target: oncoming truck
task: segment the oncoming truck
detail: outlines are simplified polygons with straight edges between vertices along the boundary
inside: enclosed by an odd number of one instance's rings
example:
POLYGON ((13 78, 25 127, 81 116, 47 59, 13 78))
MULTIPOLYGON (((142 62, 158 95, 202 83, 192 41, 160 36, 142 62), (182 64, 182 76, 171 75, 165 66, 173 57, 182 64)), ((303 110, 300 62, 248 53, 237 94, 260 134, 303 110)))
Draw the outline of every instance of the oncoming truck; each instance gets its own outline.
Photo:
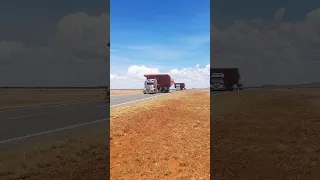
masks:
POLYGON ((210 75, 211 73, 210 82, 210 87, 211 91, 232 91, 235 89, 239 89, 240 83, 239 85, 240 76, 239 69, 237 68, 210 68, 210 75))
POLYGON ((170 76, 169 74, 145 74, 146 79, 144 83, 143 93, 146 94, 155 94, 160 92, 164 93, 168 93, 170 88, 174 83, 174 81, 170 76))
POLYGON ((185 83, 174 83, 174 86, 177 91, 183 90, 187 89, 185 87, 185 83))

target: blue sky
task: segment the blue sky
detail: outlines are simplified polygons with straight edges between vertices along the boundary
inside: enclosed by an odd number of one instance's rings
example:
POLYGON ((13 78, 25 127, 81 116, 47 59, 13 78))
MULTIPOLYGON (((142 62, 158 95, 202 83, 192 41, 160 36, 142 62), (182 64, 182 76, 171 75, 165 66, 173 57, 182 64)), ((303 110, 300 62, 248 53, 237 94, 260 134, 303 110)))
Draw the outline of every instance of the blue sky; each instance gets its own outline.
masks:
POLYGON ((122 74, 126 71, 129 66, 134 65, 144 65, 148 67, 152 67, 159 68, 161 72, 166 72, 172 69, 178 68, 193 67, 197 64, 204 66, 209 64, 210 46, 210 0, 197 1, 197 3, 193 0, 178 1, 160 0, 145 0, 135 1, 111 0, 110 5, 110 15, 111 63, 111 73, 122 74))

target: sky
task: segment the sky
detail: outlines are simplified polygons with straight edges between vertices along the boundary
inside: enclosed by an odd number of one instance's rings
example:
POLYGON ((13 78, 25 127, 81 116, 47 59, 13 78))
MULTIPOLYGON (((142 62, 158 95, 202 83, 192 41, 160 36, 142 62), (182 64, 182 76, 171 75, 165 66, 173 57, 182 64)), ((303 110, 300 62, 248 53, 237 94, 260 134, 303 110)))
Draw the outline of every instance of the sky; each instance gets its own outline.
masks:
POLYGON ((110 49, 105 46, 105 41, 110 41, 110 16, 110 12, 109 2, 105 0, 97 0, 93 1, 83 0, 70 0, 66 1, 58 0, 32 0, 26 1, 18 0, 2 1, 0 8, 1 15, 0 20, 2 23, 0 30, 0 86, 72 86, 96 86, 109 84, 110 69, 109 58, 110 49))
POLYGON ((211 1, 211 13, 210 17, 211 27, 211 54, 210 59, 212 67, 238 67, 240 71, 242 83, 246 86, 254 86, 266 84, 300 84, 316 82, 320 82, 319 70, 320 68, 320 8, 320 2, 313 0, 305 2, 295 0, 289 1, 265 1, 265 2, 249 0, 245 1, 226 0, 224 1, 211 1))
POLYGON ((210 0, 198 0, 196 4, 194 0, 177 1, 161 0, 143 0, 137 1, 111 0, 110 5, 110 37, 111 41, 110 58, 110 87, 113 89, 133 89, 142 88, 145 78, 142 74, 153 73, 168 73, 177 82, 182 82, 186 83, 186 88, 200 88, 209 87, 210 49, 210 0))
POLYGON ((143 83, 143 73, 169 73, 176 82, 185 82, 188 88, 209 86, 209 67, 238 67, 242 77, 241 81, 246 86, 268 84, 297 84, 315 82, 320 82, 319 70, 320 64, 320 2, 313 0, 303 3, 297 0, 287 1, 268 1, 262 2, 250 0, 244 1, 229 0, 221 1, 179 1, 160 0, 146 1, 111 1, 99 0, 95 1, 75 0, 64 1, 60 0, 32 0, 28 1, 12 0, 2 2, 0 8, 1 13, 0 20, 3 24, 0 29, 0 86, 95 86, 111 84, 111 88, 141 88, 143 83), (111 48, 105 47, 105 42, 111 39, 111 48))

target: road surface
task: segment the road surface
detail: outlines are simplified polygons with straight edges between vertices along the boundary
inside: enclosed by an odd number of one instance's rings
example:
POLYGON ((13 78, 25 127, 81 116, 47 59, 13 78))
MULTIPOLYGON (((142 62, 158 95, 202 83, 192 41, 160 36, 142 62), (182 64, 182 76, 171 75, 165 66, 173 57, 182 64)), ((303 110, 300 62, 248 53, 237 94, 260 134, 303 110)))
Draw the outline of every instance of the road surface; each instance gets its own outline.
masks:
POLYGON ((167 94, 163 94, 159 93, 160 94, 139 94, 129 95, 113 96, 111 97, 110 106, 111 108, 118 107, 133 103, 140 101, 154 98, 162 96, 167 94))
POLYGON ((211 91, 210 94, 210 96, 215 96, 216 95, 230 93, 227 91, 211 91))
POLYGON ((0 111, 0 145, 32 138, 48 134, 60 132, 71 129, 109 121, 110 113, 109 108, 115 108, 144 100, 146 100, 160 96, 165 95, 165 94, 154 95, 150 94, 138 94, 134 95, 112 96, 109 104, 103 101, 97 101, 82 103, 74 103, 59 105, 21 109, 0 111))

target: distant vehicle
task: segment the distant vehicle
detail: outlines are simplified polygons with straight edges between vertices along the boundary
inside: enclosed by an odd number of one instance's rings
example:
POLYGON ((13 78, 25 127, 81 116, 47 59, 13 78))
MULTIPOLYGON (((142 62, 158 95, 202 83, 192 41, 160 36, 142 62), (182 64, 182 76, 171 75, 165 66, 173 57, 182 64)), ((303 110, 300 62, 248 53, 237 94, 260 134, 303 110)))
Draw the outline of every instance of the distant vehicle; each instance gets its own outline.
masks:
POLYGON ((160 92, 164 93, 168 93, 170 91, 170 87, 174 84, 174 80, 167 74, 145 74, 146 79, 144 84, 143 93, 146 94, 155 94, 160 92))
POLYGON ((174 86, 177 91, 184 90, 186 90, 185 85, 185 83, 174 83, 174 86))
POLYGON ((236 90, 239 83, 240 78, 240 74, 238 68, 210 68, 210 75, 211 73, 210 82, 210 87, 211 91, 231 91, 236 90))

